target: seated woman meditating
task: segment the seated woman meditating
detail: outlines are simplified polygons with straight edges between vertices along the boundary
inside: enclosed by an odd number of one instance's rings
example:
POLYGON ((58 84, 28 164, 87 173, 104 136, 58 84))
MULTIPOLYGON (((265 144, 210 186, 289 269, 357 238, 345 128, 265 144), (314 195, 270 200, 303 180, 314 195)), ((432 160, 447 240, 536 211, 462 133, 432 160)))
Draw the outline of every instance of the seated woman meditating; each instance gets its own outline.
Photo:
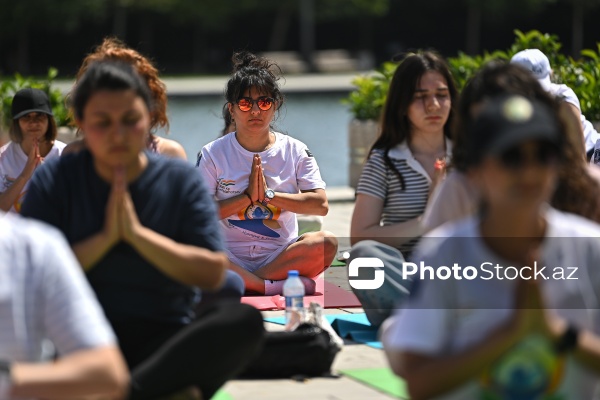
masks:
POLYGON ((182 160, 154 155, 146 150, 146 140, 150 126, 151 95, 143 79, 127 64, 106 61, 91 64, 78 82, 71 99, 76 121, 85 138, 86 148, 43 165, 34 176, 29 193, 23 206, 23 215, 40 219, 55 226, 64 233, 95 292, 113 328, 132 375, 130 399, 155 398, 190 388, 200 390, 204 399, 210 398, 223 383, 243 369, 262 344, 263 328, 260 313, 251 307, 234 302, 215 302, 194 315, 200 288, 218 288, 222 283, 228 263, 217 222, 214 202, 195 170, 182 160))
MULTIPOLYGON (((392 79, 380 123, 381 133, 372 147, 361 174, 357 188, 356 202, 351 222, 351 243, 350 262, 357 258, 375 257, 383 260, 385 271, 385 283, 377 290, 352 288, 360 301, 372 325, 379 326, 391 313, 396 304, 405 298, 410 290, 410 281, 401 277, 402 261, 411 259, 412 250, 424 232, 421 221, 432 191, 442 179, 445 171, 445 163, 452 153, 452 144, 449 138, 453 121, 457 92, 449 67, 442 57, 430 50, 407 55, 397 68, 392 79)), ((359 272, 364 274, 365 267, 359 272)))
POLYGON ((5 211, 19 212, 32 176, 37 167, 47 160, 59 157, 64 148, 65 144, 57 140, 57 127, 53 115, 49 98, 45 92, 39 89, 25 88, 20 90, 14 95, 11 106, 12 121, 9 133, 11 141, 0 148, 0 210, 5 211))
POLYGON ((315 159, 304 143, 273 130, 271 126, 276 112, 283 104, 283 97, 269 61, 248 53, 234 54, 234 72, 227 84, 226 95, 228 109, 236 130, 210 143, 203 148, 198 163, 198 168, 211 193, 218 202, 222 229, 225 234, 230 267, 244 278, 247 291, 260 294, 280 294, 288 270, 298 270, 304 282, 307 294, 314 292, 315 285, 312 279, 322 272, 333 260, 337 251, 337 240, 332 233, 323 231, 306 233, 298 237, 297 214, 326 215, 329 209, 324 184, 315 159))

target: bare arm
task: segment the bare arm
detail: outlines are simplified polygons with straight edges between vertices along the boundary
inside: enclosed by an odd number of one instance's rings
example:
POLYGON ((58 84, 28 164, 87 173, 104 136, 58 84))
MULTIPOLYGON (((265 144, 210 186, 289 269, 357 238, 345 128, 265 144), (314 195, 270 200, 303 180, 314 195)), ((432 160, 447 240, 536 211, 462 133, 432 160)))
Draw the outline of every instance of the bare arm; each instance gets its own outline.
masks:
POLYGON ((351 245, 363 240, 370 239, 378 241, 391 246, 396 247, 424 233, 423 227, 421 226, 420 217, 403 222, 380 227, 381 216, 383 208, 384 200, 370 195, 360 193, 357 196, 351 222, 351 245))
POLYGON ((240 210, 253 204, 249 198, 246 194, 242 193, 242 194, 222 200, 216 201, 219 208, 219 218, 222 219, 226 218, 236 213, 240 210))
POLYGON ((123 193, 123 182, 118 185, 113 184, 111 190, 106 208, 105 218, 103 230, 79 242, 72 245, 72 249, 82 267, 86 271, 92 269, 101 258, 117 243, 121 240, 121 233, 119 229, 120 220, 119 215, 123 193))
POLYGON ((35 397, 51 399, 70 399, 93 395, 101 395, 119 398, 125 395, 129 381, 129 375, 124 361, 117 347, 111 346, 101 348, 78 351, 62 358, 53 363, 14 363, 11 370, 12 390, 12 395, 22 397, 35 397))
POLYGON ((228 266, 228 258, 224 253, 213 251, 195 246, 178 243, 169 238, 140 225, 136 232, 134 238, 130 239, 130 243, 140 255, 151 262, 154 266, 173 279, 186 285, 195 286, 206 289, 216 289, 220 287, 225 277, 225 272, 228 266))
POLYGON ((506 324, 495 331, 484 341, 457 355, 438 357, 433 357, 408 351, 403 352, 389 353, 387 357, 397 357, 397 362, 392 364, 395 368, 394 372, 406 379, 411 399, 415 400, 430 398, 450 391, 464 384, 478 375, 515 344, 522 334, 510 324, 506 324))
POLYGON ((182 145, 176 141, 160 137, 159 136, 158 149, 159 153, 167 156, 175 158, 179 158, 187 161, 187 155, 182 145))
POLYGON ((123 196, 122 208, 120 210, 120 231, 124 241, 128 243, 143 257, 168 276, 183 284, 208 289, 216 289, 220 287, 225 277, 225 272, 229 264, 227 256, 223 253, 210 250, 193 245, 179 243, 161 234, 143 226, 139 221, 129 193, 125 192, 123 196))
POLYGON ((113 247, 116 242, 111 240, 103 231, 72 245, 73 252, 84 270, 87 271, 91 270, 102 257, 113 247))
POLYGON ((0 210, 8 212, 18 199, 27 183, 31 178, 37 166, 41 164, 42 158, 39 153, 39 149, 36 143, 32 148, 28 157, 25 167, 10 187, 0 194, 0 210))
POLYGON ((324 189, 315 189, 313 190, 308 190, 295 194, 276 192, 275 197, 271 200, 270 204, 289 211, 300 214, 317 215, 323 216, 327 215, 329 208, 326 193, 324 189))

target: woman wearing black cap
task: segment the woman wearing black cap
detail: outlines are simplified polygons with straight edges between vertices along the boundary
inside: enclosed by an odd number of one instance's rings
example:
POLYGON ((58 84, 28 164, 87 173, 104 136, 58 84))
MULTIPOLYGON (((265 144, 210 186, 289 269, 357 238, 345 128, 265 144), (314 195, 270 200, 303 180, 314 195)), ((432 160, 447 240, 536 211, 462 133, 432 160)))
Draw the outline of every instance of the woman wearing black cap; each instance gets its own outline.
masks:
POLYGON ((26 88, 18 91, 13 98, 11 111, 12 115, 12 124, 9 132, 11 141, 0 149, 0 210, 19 212, 30 180, 37 166, 45 160, 59 156, 66 144, 56 140, 57 129, 48 97, 44 91, 31 88, 26 88))
POLYGON ((600 387, 600 277, 597 266, 600 262, 600 226, 573 214, 564 213, 548 206, 558 179, 560 147, 564 145, 564 129, 551 108, 541 102, 514 95, 490 98, 467 131, 468 147, 468 174, 481 193, 480 213, 466 219, 444 225, 425 236, 419 244, 415 258, 430 268, 431 274, 422 267, 404 309, 386 325, 383 342, 394 372, 406 378, 412 399, 591 399, 600 387))

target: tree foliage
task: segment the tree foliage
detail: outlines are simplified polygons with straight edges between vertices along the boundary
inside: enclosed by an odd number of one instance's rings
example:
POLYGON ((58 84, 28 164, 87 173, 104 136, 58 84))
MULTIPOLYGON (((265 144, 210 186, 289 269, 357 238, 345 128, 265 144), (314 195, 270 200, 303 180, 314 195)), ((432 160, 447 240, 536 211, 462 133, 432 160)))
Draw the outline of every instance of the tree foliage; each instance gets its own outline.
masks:
POLYGON ((107 13, 106 0, 62 0, 58 1, 46 0, 0 0, 0 31, 4 38, 9 38, 23 29, 30 29, 37 26, 42 30, 50 30, 70 32, 78 28, 87 20, 93 18, 97 19, 105 17, 107 13))

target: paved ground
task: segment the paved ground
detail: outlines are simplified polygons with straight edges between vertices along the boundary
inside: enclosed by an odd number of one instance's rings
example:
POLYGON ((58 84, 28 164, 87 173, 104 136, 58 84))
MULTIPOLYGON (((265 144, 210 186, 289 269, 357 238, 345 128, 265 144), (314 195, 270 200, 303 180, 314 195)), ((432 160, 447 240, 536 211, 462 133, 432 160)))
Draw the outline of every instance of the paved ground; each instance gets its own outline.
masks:
MULTIPOLYGON (((339 400, 367 400, 392 399, 393 397, 379 392, 344 376, 339 376, 336 372, 342 369, 361 368, 375 368, 387 366, 383 351, 349 341, 347 341, 344 347, 338 355, 333 366, 334 378, 314 378, 301 382, 290 380, 236 380, 228 382, 223 389, 236 400, 339 400)), ((350 220, 353 208, 353 190, 349 188, 334 188, 328 190, 328 196, 330 200, 330 210, 324 221, 324 229, 333 231, 341 240, 340 250, 349 247, 348 240, 350 220)), ((332 267, 327 272, 327 279, 348 290, 345 267, 332 267)), ((326 313, 362 312, 362 309, 328 309, 326 313)), ((283 311, 262 312, 266 317, 283 315, 283 311)), ((267 330, 276 330, 283 329, 280 325, 265 323, 267 330)))

